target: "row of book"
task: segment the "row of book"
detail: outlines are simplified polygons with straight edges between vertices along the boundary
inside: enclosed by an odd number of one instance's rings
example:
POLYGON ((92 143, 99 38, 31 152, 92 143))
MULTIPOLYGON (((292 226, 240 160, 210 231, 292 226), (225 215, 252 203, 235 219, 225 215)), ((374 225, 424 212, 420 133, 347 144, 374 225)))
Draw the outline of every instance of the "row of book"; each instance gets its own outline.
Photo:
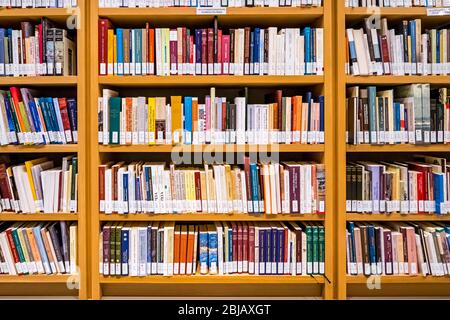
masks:
POLYGON ((61 221, 63 222, 37 223, 16 223, 0 222, 0 274, 13 275, 28 275, 45 274, 49 275, 60 274, 76 274, 78 258, 77 255, 77 224, 61 221))
POLYGON ((51 159, 43 158, 27 161, 23 164, 9 166, 0 162, 0 212, 12 212, 28 214, 32 214, 41 212, 46 213, 77 213, 77 200, 78 158, 75 156, 66 156, 61 159, 60 164, 51 159))
POLYGON ((226 144, 323 144, 324 140, 324 97, 313 98, 312 93, 308 92, 303 96, 285 97, 280 89, 275 94, 266 96, 266 104, 248 104, 248 94, 244 93, 242 97, 235 97, 231 102, 225 97, 218 97, 213 87, 201 103, 198 97, 189 96, 153 97, 149 98, 141 97, 119 97, 117 92, 107 89, 103 89, 103 97, 99 99, 98 107, 99 131, 99 143, 106 145, 183 144, 187 145, 226 144))
POLYGON ((77 7, 78 0, 0 0, 0 7, 13 8, 73 8, 77 7))
POLYGON ((364 28, 346 30, 348 46, 346 72, 354 76, 365 75, 445 75, 450 74, 450 43, 449 39, 450 29, 430 29, 422 30, 422 19, 417 19, 408 21, 404 20, 399 27, 389 29, 387 19, 381 19, 381 23, 375 24, 368 18, 364 18, 364 28))
POLYGON ((385 223, 381 224, 349 222, 347 226, 346 238, 347 242, 347 272, 351 275, 373 275, 446 276, 450 275, 450 226, 443 223, 385 223))
POLYGON ((24 88, 11 87, 8 91, 0 90, 0 145, 35 145, 58 144, 76 144, 78 141, 78 127, 77 102, 75 98, 63 98, 39 97, 39 93, 35 90, 24 88))
POLYGON ((259 214, 325 214, 325 170, 324 165, 307 162, 265 163, 255 163, 245 156, 243 168, 226 164, 206 164, 202 167, 184 167, 176 168, 173 163, 167 169, 165 163, 134 162, 128 164, 124 162, 112 162, 99 166, 99 181, 100 211, 108 214, 115 213, 123 214, 150 213, 162 214, 167 213, 215 213, 226 214, 231 213, 240 214, 244 213, 259 214))
POLYGON ((348 7, 406 7, 404 8, 413 7, 433 7, 437 8, 446 7, 450 7, 450 0, 345 0, 345 6, 348 7))
POLYGON ((132 29, 114 28, 108 19, 99 19, 99 75, 156 75, 160 76, 183 75, 323 75, 323 28, 310 28, 312 27, 278 29, 277 27, 261 28, 253 28, 249 27, 233 29, 226 31, 218 28, 218 21, 215 17, 213 27, 201 29, 190 29, 185 27, 171 28, 150 28, 149 22, 143 29, 132 29))
POLYGON ((450 208, 450 182, 450 166, 445 158, 429 156, 415 155, 413 161, 389 161, 371 162, 367 161, 351 162, 347 164, 346 178, 347 212, 370 213, 391 213, 396 212, 404 214, 450 214, 450 208))
POLYGON ((309 7, 311 6, 318 7, 322 6, 322 0, 99 0, 99 8, 141 8, 150 7, 154 8, 165 7, 209 7, 213 8, 230 7, 309 7))
POLYGON ((45 17, 41 19, 41 23, 35 25, 30 22, 20 22, 20 29, 8 28, 0 28, 0 76, 36 76, 40 75, 63 76, 76 75, 76 43, 70 32, 66 29, 56 28, 54 23, 45 17))
POLYGON ((450 97, 448 88, 431 89, 429 84, 414 84, 405 86, 401 86, 386 90, 379 89, 375 86, 361 87, 357 86, 348 88, 347 93, 347 143, 356 145, 361 144, 446 144, 450 143, 450 97))
POLYGON ((318 224, 310 223, 299 224, 295 223, 275 223, 217 222, 213 224, 180 224, 173 222, 156 222, 152 223, 108 223, 103 226, 100 236, 100 273, 104 275, 139 276, 161 275, 165 276, 188 275, 224 275, 239 274, 262 275, 316 275, 325 273, 325 242, 324 227, 318 224))

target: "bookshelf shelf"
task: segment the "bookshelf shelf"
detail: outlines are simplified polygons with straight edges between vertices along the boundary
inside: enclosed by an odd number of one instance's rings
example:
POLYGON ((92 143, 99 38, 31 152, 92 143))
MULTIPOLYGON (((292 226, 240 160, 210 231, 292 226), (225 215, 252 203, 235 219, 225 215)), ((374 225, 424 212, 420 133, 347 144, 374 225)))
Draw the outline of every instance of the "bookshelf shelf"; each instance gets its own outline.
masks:
POLYGON ((1 275, 0 278, 0 284, 18 284, 16 283, 25 284, 42 284, 53 283, 51 284, 60 283, 67 283, 73 275, 34 275, 12 276, 5 276, 1 275))
POLYGON ((78 76, 38 76, 36 77, 0 77, 0 86, 22 86, 45 87, 49 86, 54 87, 61 87, 76 86, 79 80, 78 76))
POLYGON ((250 221, 254 222, 258 221, 262 222, 281 221, 324 221, 325 217, 322 215, 267 215, 263 214, 259 216, 246 214, 200 214, 163 214, 159 215, 141 214, 128 215, 108 214, 100 214, 100 220, 103 221, 176 221, 184 222, 191 221, 250 221))
POLYGON ((79 150, 77 145, 44 145, 42 146, 8 146, 0 147, 0 154, 5 153, 62 153, 75 153, 79 150))
POLYGON ((405 152, 403 153, 412 152, 450 152, 450 145, 379 145, 381 146, 375 145, 347 145, 347 152, 352 153, 359 153, 382 152, 405 152))
POLYGON ((405 215, 396 213, 388 214, 367 214, 347 213, 347 221, 369 221, 367 222, 382 221, 425 221, 423 222, 432 221, 450 221, 450 216, 448 215, 412 214, 405 215))
POLYGON ((302 86, 323 84, 324 80, 324 76, 240 76, 209 75, 205 76, 169 76, 165 77, 155 76, 99 76, 99 85, 108 85, 118 87, 171 87, 175 86, 180 87, 200 87, 205 86, 228 87, 255 86, 270 87, 282 85, 285 86, 302 86))
MULTIPOLYGON (((450 277, 434 277, 428 276, 430 277, 418 276, 409 276, 403 275, 405 276, 381 276, 381 285, 386 284, 435 284, 446 285, 450 284, 450 277)), ((347 276, 347 284, 366 284, 368 280, 368 277, 362 276, 347 276)))
POLYGON ((450 76, 440 76, 436 75, 424 76, 356 76, 346 75, 346 83, 352 85, 400 85, 405 84, 428 83, 432 84, 441 85, 450 84, 450 76))
POLYGON ((13 23, 19 21, 22 19, 27 19, 27 21, 38 21, 42 17, 46 17, 58 23, 64 23, 67 19, 69 17, 77 14, 76 9, 66 8, 16 8, 4 9, 0 8, 0 21, 3 23, 13 23))
POLYGON ((50 214, 24 214, 4 213, 0 213, 0 221, 78 221, 78 214, 62 214, 58 213, 50 214))
POLYGON ((188 284, 262 284, 260 283, 268 284, 323 284, 325 281, 323 276, 263 276, 241 275, 224 276, 204 275, 195 275, 191 276, 176 276, 168 277, 160 276, 138 277, 106 277, 104 276, 100 278, 101 283, 110 284, 118 284, 122 283, 129 284, 177 284, 181 283, 188 284))
POLYGON ((350 23, 359 22, 363 19, 370 16, 375 15, 379 15, 390 20, 399 21, 397 20, 420 18, 424 21, 427 22, 439 23, 448 21, 448 17, 444 16, 427 16, 427 9, 422 7, 398 8, 386 8, 345 8, 345 13, 346 21, 350 23))
POLYGON ((166 145, 156 146, 99 146, 99 151, 102 153, 123 153, 127 152, 146 153, 159 153, 182 152, 233 152, 231 153, 240 152, 261 152, 265 151, 272 152, 302 152, 321 153, 325 151, 325 145, 273 145, 199 145, 193 146, 189 145, 177 146, 166 145))

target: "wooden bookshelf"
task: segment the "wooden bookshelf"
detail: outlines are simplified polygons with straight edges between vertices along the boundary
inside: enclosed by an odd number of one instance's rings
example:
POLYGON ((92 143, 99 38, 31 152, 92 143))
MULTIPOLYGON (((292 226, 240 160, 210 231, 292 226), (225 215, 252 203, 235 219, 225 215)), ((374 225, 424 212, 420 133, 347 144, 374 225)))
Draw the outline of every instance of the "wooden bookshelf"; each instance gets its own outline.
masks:
POLYGON ((192 296, 315 296, 330 299, 334 296, 333 288, 334 274, 333 251, 334 229, 333 223, 334 161, 334 121, 333 94, 332 13, 333 1, 325 0, 324 8, 227 8, 227 15, 218 15, 220 26, 227 27, 260 26, 293 27, 310 23, 325 28, 325 74, 321 76, 172 76, 165 77, 151 76, 98 76, 98 36, 97 27, 99 18, 109 18, 114 24, 124 27, 141 25, 148 21, 154 26, 193 26, 209 24, 213 21, 213 16, 196 15, 196 9, 188 8, 122 8, 114 9, 98 8, 97 1, 92 1, 90 8, 90 74, 90 91, 89 104, 95 107, 102 88, 124 89, 147 88, 154 90, 172 88, 207 88, 211 87, 238 88, 246 86, 250 88, 274 88, 311 87, 314 91, 324 95, 327 107, 325 122, 326 128, 324 145, 287 145, 255 146, 251 145, 197 146, 104 146, 97 144, 97 109, 92 106, 89 119, 90 135, 90 152, 89 175, 91 179, 88 192, 91 216, 89 237, 91 242, 90 263, 91 277, 90 284, 93 299, 114 295, 137 296, 159 296, 163 295, 192 296), (181 151, 185 153, 204 152, 250 152, 255 151, 276 151, 290 156, 306 154, 326 164, 327 176, 327 212, 326 216, 300 215, 281 215, 273 216, 191 214, 175 215, 108 215, 99 213, 98 196, 98 166, 103 159, 112 159, 123 156, 128 153, 148 153, 149 157, 181 151), (326 277, 330 280, 325 282, 323 277, 253 277, 249 276, 229 277, 200 276, 182 277, 109 278, 100 276, 98 270, 98 241, 100 226, 104 221, 156 221, 166 221, 322 221, 325 227, 326 237, 326 277), (271 286, 264 286, 266 282, 271 286))
POLYGON ((40 8, 18 9, 0 9, 0 22, 2 26, 18 24, 22 21, 39 22, 42 17, 47 17, 61 27, 66 25, 66 21, 73 16, 78 18, 80 27, 77 31, 77 76, 71 76, 4 77, 0 77, 0 87, 14 86, 25 87, 31 87, 35 89, 46 88, 47 91, 60 88, 70 88, 76 91, 78 110, 78 135, 79 141, 78 145, 13 146, 0 147, 0 154, 16 155, 19 160, 19 154, 28 156, 46 154, 76 154, 78 158, 79 171, 78 180, 78 214, 28 214, 0 213, 0 221, 36 222, 41 221, 73 221, 78 223, 78 261, 79 275, 57 275, 9 276, 0 276, 0 296, 70 296, 85 300, 89 297, 87 261, 88 257, 87 248, 87 195, 84 188, 87 183, 87 168, 86 164, 88 147, 87 140, 87 113, 86 98, 87 90, 86 57, 87 13, 86 0, 78 0, 79 7, 75 9, 40 8))
MULTIPOLYGON (((362 85, 360 86, 375 85, 382 87, 419 83, 429 83, 433 85, 450 85, 450 76, 354 76, 345 74, 346 55, 345 50, 337 50, 336 77, 336 104, 338 109, 336 121, 336 146, 337 176, 336 207, 337 213, 335 222, 336 232, 335 246, 336 252, 336 299, 343 299, 354 297, 419 296, 448 296, 450 292, 448 289, 449 277, 438 277, 380 276, 380 290, 370 290, 368 284, 374 280, 363 276, 347 276, 346 253, 346 221, 386 222, 390 221, 413 222, 427 222, 450 221, 450 216, 429 215, 421 214, 414 215, 390 214, 359 214, 346 212, 346 163, 348 155, 357 160, 357 154, 361 152, 363 159, 379 158, 381 154, 386 154, 386 159, 395 154, 407 155, 409 153, 450 153, 450 145, 346 145, 346 86, 362 85)), ((391 21, 399 22, 405 19, 421 18, 427 26, 440 26, 444 21, 448 21, 448 17, 428 17, 426 8, 382 8, 378 9, 368 8, 345 8, 344 1, 336 1, 336 33, 335 37, 338 44, 346 44, 345 33, 346 27, 361 24, 363 19, 377 14, 391 21)))

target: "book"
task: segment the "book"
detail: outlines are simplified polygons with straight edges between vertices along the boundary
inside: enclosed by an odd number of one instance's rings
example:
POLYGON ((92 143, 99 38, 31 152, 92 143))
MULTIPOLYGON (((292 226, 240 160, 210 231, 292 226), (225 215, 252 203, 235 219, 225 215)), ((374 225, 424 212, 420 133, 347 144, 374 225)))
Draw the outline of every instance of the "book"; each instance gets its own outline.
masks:
POLYGON ((215 164, 186 168, 172 164, 167 168, 165 163, 156 163, 137 161, 130 164, 112 162, 99 166, 100 211, 109 214, 116 213, 120 214, 151 213, 159 214, 166 213, 217 213, 226 214, 230 213, 241 214, 247 213, 256 214, 325 214, 325 169, 323 165, 311 162, 289 162, 280 164, 275 162, 253 162, 246 158, 244 167, 222 164, 215 164))
POLYGON ((448 185, 450 168, 446 159, 429 155, 414 155, 411 161, 384 161, 374 162, 366 161, 348 162, 346 173, 347 212, 363 213, 386 214, 394 213, 409 214, 436 214, 441 215, 450 213, 450 202, 448 185))
POLYGON ((245 95, 229 99, 218 95, 215 88, 210 88, 210 94, 201 99, 193 96, 149 97, 119 97, 117 92, 107 90, 103 92, 103 97, 99 98, 99 110, 98 121, 99 140, 100 144, 141 145, 149 144, 168 145, 198 145, 213 144, 217 145, 232 144, 323 144, 325 132, 324 124, 325 110, 325 101, 323 96, 314 97, 311 93, 289 97, 283 96, 283 92, 279 90, 276 95, 266 95, 264 104, 250 104, 245 95))
POLYGON ((78 158, 75 156, 65 156, 61 160, 42 158, 28 161, 23 164, 13 165, 9 165, 5 163, 0 163, 0 211, 28 214, 41 213, 77 213, 77 198, 78 188, 77 184, 78 170, 78 158))
POLYGON ((76 274, 78 260, 76 248, 76 244, 77 224, 65 222, 23 223, 18 223, 0 222, 0 275, 33 275, 76 274))
POLYGON ((153 222, 155 223, 126 223, 123 228, 121 224, 113 223, 104 224, 101 229, 100 255, 101 260, 100 273, 105 276, 151 276, 162 275, 166 276, 191 275, 218 275, 223 276, 236 274, 263 275, 267 274, 299 276, 312 275, 323 275, 325 271, 324 229, 322 225, 314 223, 281 223, 277 222, 261 223, 241 223, 217 222, 213 224, 187 224, 170 222, 166 223, 153 222), (120 246, 127 254, 122 259, 120 270, 114 269, 114 273, 111 273, 112 264, 109 253, 114 252, 113 246, 120 246), (159 257, 156 268, 146 268, 139 272, 122 272, 126 270, 137 270, 141 266, 152 260, 154 256, 159 257), (292 249, 302 245, 303 240, 314 243, 303 251, 292 249), (309 262, 317 267, 308 273, 304 272, 302 265, 309 262), (111 231, 121 226, 120 235, 114 235, 111 231), (139 231, 153 229, 155 232, 141 234, 139 231), (270 241, 259 242, 260 238, 268 239, 273 235, 270 241), (307 254, 311 254, 311 261, 305 259, 307 254), (274 266, 267 272, 266 265, 274 266), (260 253, 271 252, 270 256, 260 253), (163 239, 163 243, 158 244, 159 239, 163 239), (191 254, 198 251, 198 255, 191 254), (310 233, 313 228, 316 232, 310 233))
POLYGON ((347 245, 347 274, 352 275, 394 275, 434 277, 449 276, 449 261, 450 254, 448 241, 450 229, 445 223, 436 223, 390 222, 382 223, 348 222, 346 235, 347 245))

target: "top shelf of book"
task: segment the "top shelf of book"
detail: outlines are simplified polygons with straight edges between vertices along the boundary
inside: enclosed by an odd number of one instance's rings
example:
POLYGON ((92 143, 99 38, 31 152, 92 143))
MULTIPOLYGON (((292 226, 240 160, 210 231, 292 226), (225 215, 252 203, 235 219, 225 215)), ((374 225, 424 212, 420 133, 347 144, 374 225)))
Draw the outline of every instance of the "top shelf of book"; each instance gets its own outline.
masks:
MULTIPOLYGON (((165 23, 177 25, 186 24, 207 22, 212 20, 215 15, 197 15, 197 8, 169 7, 171 8, 100 8, 97 14, 101 17, 110 19, 114 23, 132 24, 150 22, 157 24, 165 23)), ((297 8, 287 7, 283 8, 253 7, 248 7, 244 8, 224 8, 226 14, 218 15, 219 23, 234 24, 252 24, 264 22, 269 22, 274 24, 297 23, 310 23, 322 17, 324 13, 323 7, 301 7, 297 8)))
POLYGON ((434 16, 428 15, 427 8, 422 7, 400 8, 377 8, 372 7, 368 8, 345 8, 344 13, 345 11, 346 21, 350 23, 354 22, 356 23, 361 21, 361 19, 375 15, 379 15, 384 18, 388 18, 390 21, 410 19, 419 18, 426 22, 441 23, 447 23, 450 18, 448 15, 434 16))
POLYGON ((68 18, 72 16, 77 14, 77 8, 26 8, 22 9, 14 8, 9 9, 5 8, 0 8, 0 21, 2 25, 5 25, 19 21, 23 21, 38 22, 42 17, 46 17, 59 24, 66 22, 68 18))

